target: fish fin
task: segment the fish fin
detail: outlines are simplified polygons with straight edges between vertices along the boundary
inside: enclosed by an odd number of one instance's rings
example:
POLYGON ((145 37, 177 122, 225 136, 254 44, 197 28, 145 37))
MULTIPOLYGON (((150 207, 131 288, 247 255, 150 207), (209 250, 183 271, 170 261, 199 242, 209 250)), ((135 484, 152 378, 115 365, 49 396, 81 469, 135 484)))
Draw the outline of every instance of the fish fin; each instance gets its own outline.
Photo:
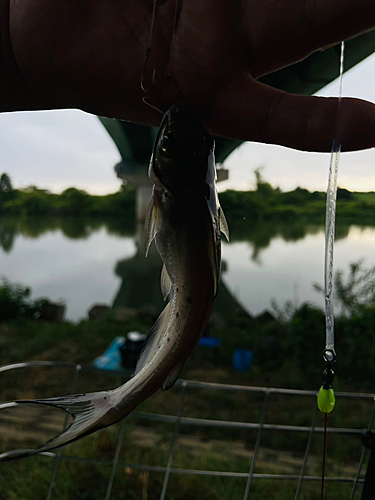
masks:
POLYGON ((220 230, 225 236, 227 240, 228 242, 229 240, 229 229, 225 215, 223 211, 222 207, 219 207, 219 218, 220 230))
POLYGON ((167 326, 169 319, 169 315, 170 311, 171 303, 169 302, 164 309, 156 321, 151 330, 148 336, 145 344, 138 360, 135 371, 134 375, 138 374, 144 367, 151 357, 155 346, 156 346, 160 339, 167 326))
POLYGON ((145 223, 145 246, 146 258, 149 251, 150 246, 156 235, 158 231, 158 211, 157 207, 155 203, 154 197, 152 197, 150 202, 146 216, 145 223))
MULTIPOLYGON (((208 160, 206 178, 206 184, 208 187, 208 191, 206 195, 207 208, 209 213, 211 230, 209 231, 208 252, 214 283, 214 298, 217 294, 220 275, 221 255, 220 226, 221 220, 220 213, 221 211, 216 186, 216 173, 214 153, 214 148, 212 150, 208 160)), ((224 216, 223 221, 223 233, 226 229, 226 235, 228 234, 226 221, 224 216)))
POLYGON ((183 356, 183 359, 177 363, 175 367, 171 370, 166 379, 162 387, 162 390, 165 391, 171 388, 175 383, 179 377, 184 366, 185 362, 187 358, 183 356))
POLYGON ((15 450, 4 453, 0 455, 0 461, 4 461, 31 456, 39 453, 48 451, 74 441, 97 430, 110 425, 122 419, 125 415, 122 412, 121 415, 115 407, 114 398, 114 391, 99 392, 61 397, 37 400, 24 400, 16 401, 15 405, 25 406, 42 405, 50 406, 64 410, 73 417, 73 422, 64 430, 60 434, 33 450, 15 450))
POLYGON ((171 290, 172 284, 172 282, 167 271, 165 264, 164 264, 162 269, 161 276, 161 288, 163 296, 164 301, 166 300, 171 290))
POLYGON ((208 255, 214 283, 214 297, 216 297, 218 290, 218 286, 220 271, 220 256, 217 255, 218 249, 216 246, 215 233, 213 234, 209 234, 208 241, 208 255))

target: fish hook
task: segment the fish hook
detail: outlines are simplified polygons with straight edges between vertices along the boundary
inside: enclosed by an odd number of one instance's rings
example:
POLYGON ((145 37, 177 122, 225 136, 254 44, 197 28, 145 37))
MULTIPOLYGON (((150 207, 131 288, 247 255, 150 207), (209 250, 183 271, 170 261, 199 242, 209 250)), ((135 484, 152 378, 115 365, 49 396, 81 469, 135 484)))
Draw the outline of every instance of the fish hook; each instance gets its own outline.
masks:
POLYGON ((149 58, 151 51, 151 47, 147 46, 146 51, 144 62, 143 69, 140 81, 140 85, 143 92, 148 93, 152 91, 155 86, 156 80, 155 78, 156 74, 156 69, 153 70, 152 77, 152 82, 150 87, 149 88, 145 88, 144 83, 146 70, 147 68, 149 58))
POLYGON ((161 109, 151 103, 148 99, 153 100, 155 99, 151 97, 143 97, 142 100, 145 104, 153 109, 163 115, 164 113, 161 109))

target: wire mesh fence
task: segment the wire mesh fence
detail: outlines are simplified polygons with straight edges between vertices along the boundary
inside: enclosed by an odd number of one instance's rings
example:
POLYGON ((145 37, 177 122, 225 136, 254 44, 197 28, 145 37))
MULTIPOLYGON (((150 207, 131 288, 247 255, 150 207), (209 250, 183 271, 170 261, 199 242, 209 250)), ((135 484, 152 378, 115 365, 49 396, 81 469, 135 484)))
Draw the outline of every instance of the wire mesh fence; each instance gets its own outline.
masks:
MULTIPOLYGON (((297 390, 222 384, 181 380, 169 391, 153 396, 111 431, 99 431, 96 437, 87 436, 83 448, 78 442, 53 452, 43 453, 43 458, 31 457, 28 461, 44 460, 50 463, 47 500, 60 498, 60 477, 67 474, 66 463, 77 469, 83 475, 94 466, 98 476, 92 475, 91 485, 95 493, 87 497, 108 499, 129 498, 119 493, 121 487, 134 483, 131 498, 147 499, 192 498, 176 492, 188 488, 183 482, 193 477, 203 485, 210 485, 203 498, 258 498, 269 498, 271 490, 274 498, 289 498, 297 500, 318 497, 312 493, 320 489, 323 433, 322 417, 316 406, 316 392, 297 390), (275 494, 278 490, 287 492, 283 496, 275 494), (120 476, 126 476, 127 482, 121 482, 120 476)), ((361 441, 363 430, 372 430, 375 408, 375 394, 336 393, 337 407, 328 421, 328 454, 326 484, 337 496, 330 494, 330 498, 360 499, 368 454, 361 441)), ((0 381, 2 389, 13 384, 21 397, 34 397, 34 391, 45 392, 57 390, 54 383, 60 374, 60 390, 66 393, 86 392, 88 386, 93 390, 108 388, 109 379, 115 387, 127 376, 122 372, 108 372, 75 364, 50 362, 26 362, 0 367, 0 381)), ((46 431, 55 435, 70 423, 65 415, 56 420, 49 412, 45 415, 39 412, 30 420, 30 413, 18 414, 10 409, 0 412, 0 425, 1 453, 4 445, 14 447, 14 442, 34 442, 36 437, 43 442, 46 431)), ((3 463, 0 467, 5 474, 7 465, 3 463)), ((8 400, 8 391, 0 397, 8 400)))

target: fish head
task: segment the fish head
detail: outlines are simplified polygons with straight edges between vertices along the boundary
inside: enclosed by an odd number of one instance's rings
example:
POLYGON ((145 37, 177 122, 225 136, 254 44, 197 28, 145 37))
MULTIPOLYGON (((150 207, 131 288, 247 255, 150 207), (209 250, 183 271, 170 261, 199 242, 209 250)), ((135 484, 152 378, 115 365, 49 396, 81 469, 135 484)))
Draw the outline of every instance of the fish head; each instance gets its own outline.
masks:
POLYGON ((206 180, 209 157, 213 155, 214 141, 204 127, 195 110, 189 105, 185 103, 176 103, 164 115, 154 147, 150 168, 150 176, 154 182, 159 180, 167 189, 177 196, 188 196, 193 193, 197 194, 206 189, 206 180))

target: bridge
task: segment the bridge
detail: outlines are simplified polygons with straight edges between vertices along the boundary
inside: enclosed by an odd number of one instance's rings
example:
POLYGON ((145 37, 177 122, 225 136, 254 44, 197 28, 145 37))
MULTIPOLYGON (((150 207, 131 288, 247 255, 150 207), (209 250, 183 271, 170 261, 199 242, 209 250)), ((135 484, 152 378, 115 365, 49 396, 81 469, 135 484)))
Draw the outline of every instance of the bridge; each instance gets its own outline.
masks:
MULTIPOLYGON (((143 221, 151 193, 151 185, 147 176, 148 165, 158 128, 102 117, 98 117, 114 141, 121 155, 121 162, 114 167, 119 178, 137 185, 137 220, 143 221)), ((315 52, 306 59, 296 64, 266 76, 259 80, 263 83, 290 93, 306 95, 311 95, 317 92, 339 76, 340 44, 322 51, 315 52)), ((345 43, 345 72, 350 69, 370 55, 375 51, 375 30, 361 35, 345 43)), ((243 142, 215 136, 215 154, 218 165, 222 164, 229 154, 243 142)), ((229 174, 227 170, 218 168, 218 181, 227 179, 229 174)))

